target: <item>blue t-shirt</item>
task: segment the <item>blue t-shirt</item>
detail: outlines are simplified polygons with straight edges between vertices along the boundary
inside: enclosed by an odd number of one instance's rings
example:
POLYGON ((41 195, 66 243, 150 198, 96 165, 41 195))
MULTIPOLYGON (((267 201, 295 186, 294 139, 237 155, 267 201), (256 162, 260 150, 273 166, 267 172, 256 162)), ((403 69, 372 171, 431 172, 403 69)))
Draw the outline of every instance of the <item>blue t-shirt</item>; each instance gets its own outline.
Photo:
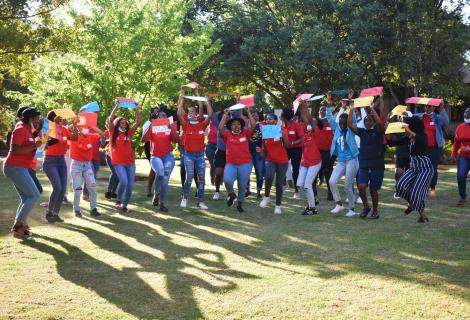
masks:
POLYGON ((350 148, 346 141, 346 139, 344 135, 342 135, 335 141, 336 145, 337 156, 338 161, 345 161, 350 160, 354 158, 353 156, 350 148))
POLYGON ((384 136, 383 131, 377 126, 371 129, 358 128, 358 135, 360 138, 360 144, 361 146, 359 154, 359 165, 361 169, 373 169, 384 170, 385 167, 384 162, 384 157, 385 147, 383 143, 384 141, 384 136))

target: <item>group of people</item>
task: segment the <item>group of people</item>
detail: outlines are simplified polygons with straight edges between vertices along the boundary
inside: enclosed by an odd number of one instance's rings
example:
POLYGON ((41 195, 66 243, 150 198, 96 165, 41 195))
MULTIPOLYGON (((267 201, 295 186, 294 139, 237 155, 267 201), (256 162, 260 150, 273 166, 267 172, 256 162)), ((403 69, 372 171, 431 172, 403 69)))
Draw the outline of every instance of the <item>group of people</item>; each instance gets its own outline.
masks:
MULTIPOLYGON (((316 114, 306 101, 300 100, 297 109, 289 107, 283 109, 279 119, 275 113, 266 114, 247 108, 214 112, 209 99, 199 99, 196 107, 186 98, 182 87, 178 101, 177 122, 171 122, 163 109, 152 108, 148 124, 143 126, 141 139, 146 145, 146 153, 151 167, 148 195, 153 196, 152 203, 160 212, 168 212, 168 194, 170 177, 175 166, 174 145, 179 145, 182 190, 180 208, 189 206, 192 181, 196 184, 196 207, 208 211, 205 198, 206 156, 210 167, 210 181, 216 187, 212 199, 220 200, 222 183, 227 193, 226 204, 230 207, 236 203, 237 212, 244 212, 243 203, 250 192, 250 177, 254 167, 256 178, 256 193, 261 208, 267 207, 271 200, 271 190, 274 184, 276 192, 274 214, 282 214, 283 193, 288 185, 287 172, 291 169, 295 199, 300 199, 303 191, 306 201, 302 215, 316 215, 318 203, 317 186, 326 181, 327 199, 335 202, 331 214, 337 214, 344 210, 349 218, 357 215, 355 204, 362 204, 361 218, 379 219, 379 192, 384 178, 385 164, 384 156, 387 145, 396 146, 396 196, 405 199, 409 205, 404 213, 419 212, 419 224, 429 221, 425 211, 425 199, 428 193, 435 195, 438 178, 437 167, 444 148, 444 129, 450 122, 443 105, 439 107, 426 106, 424 113, 413 114, 409 111, 392 117, 384 112, 383 96, 379 96, 368 108, 354 108, 352 90, 335 108, 332 93, 326 93, 327 101, 316 114), (387 124, 396 121, 404 122, 404 133, 386 134, 387 124), (275 137, 263 137, 263 126, 280 126, 280 134, 275 137), (343 202, 337 183, 343 177, 347 200, 343 202), (156 127, 151 123, 158 119, 164 120, 156 127), (236 180, 238 189, 233 188, 236 180)), ((99 168, 99 148, 106 147, 106 161, 111 171, 105 198, 115 200, 116 209, 127 213, 131 201, 136 169, 132 139, 142 122, 141 107, 136 108, 135 122, 131 125, 123 116, 117 116, 120 107, 117 103, 106 121, 106 130, 79 126, 74 118, 68 126, 63 118, 52 110, 47 115, 47 120, 55 123, 56 135, 45 140, 43 169, 51 183, 52 191, 47 205, 46 220, 52 223, 64 221, 59 215, 64 199, 69 177, 73 188, 73 209, 76 216, 81 217, 80 201, 82 197, 89 201, 91 216, 100 216, 97 207, 96 174, 99 168), (68 170, 66 159, 69 155, 72 161, 68 170)), ((36 150, 42 146, 40 113, 33 107, 19 108, 3 170, 6 177, 11 180, 21 199, 12 230, 14 235, 25 239, 32 234, 26 220, 39 198, 42 188, 36 176, 36 150)), ((466 181, 470 166, 470 108, 466 108, 463 122, 456 130, 452 154, 453 159, 458 158, 458 184, 460 199, 457 205, 464 206, 466 199, 466 181)))

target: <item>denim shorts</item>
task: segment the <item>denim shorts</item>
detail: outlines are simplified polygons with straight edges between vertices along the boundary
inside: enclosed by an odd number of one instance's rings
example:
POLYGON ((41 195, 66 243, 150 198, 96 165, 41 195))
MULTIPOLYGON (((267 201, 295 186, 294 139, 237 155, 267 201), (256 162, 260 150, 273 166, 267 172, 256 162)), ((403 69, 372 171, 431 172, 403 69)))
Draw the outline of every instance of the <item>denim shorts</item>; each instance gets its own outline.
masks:
POLYGON ((384 170, 382 169, 368 168, 360 168, 358 172, 358 183, 359 185, 363 184, 368 185, 373 189, 376 190, 380 190, 384 177, 384 170))

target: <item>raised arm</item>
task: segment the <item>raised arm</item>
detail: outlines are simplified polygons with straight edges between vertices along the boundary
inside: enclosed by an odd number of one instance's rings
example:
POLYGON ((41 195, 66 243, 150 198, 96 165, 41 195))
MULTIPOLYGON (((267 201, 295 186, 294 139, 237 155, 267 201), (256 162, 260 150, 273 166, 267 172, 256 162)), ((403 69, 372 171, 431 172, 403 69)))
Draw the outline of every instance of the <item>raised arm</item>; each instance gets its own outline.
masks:
POLYGON ((184 90, 182 87, 180 90, 180 94, 178 99, 178 103, 177 114, 178 120, 182 126, 186 123, 186 121, 184 117, 185 112, 183 106, 184 102, 184 98, 183 95, 184 90))
POLYGON ((385 129, 383 125, 382 126, 382 121, 377 113, 373 107, 369 109, 371 109, 371 115, 373 118, 376 125, 376 130, 380 133, 384 133, 385 131, 385 129))
POLYGON ((348 126, 351 130, 352 131, 357 135, 359 134, 359 131, 356 125, 353 120, 355 109, 354 107, 350 106, 349 111, 348 119, 347 122, 348 126))
POLYGON ((299 101, 299 108, 301 115, 302 121, 306 124, 311 122, 312 118, 311 114, 308 109, 307 104, 304 100, 300 100, 302 101, 299 101))
MULTIPOLYGON (((202 101, 197 100, 199 101, 197 101, 198 105, 198 114, 200 118, 203 117, 204 117, 204 110, 202 101)), ((195 92, 196 96, 200 96, 199 92, 199 88, 200 88, 198 85, 195 89, 195 92)))
POLYGON ((256 126, 256 122, 251 113, 250 108, 246 108, 247 113, 250 125, 249 129, 250 131, 250 135, 252 134, 256 126))
POLYGON ((116 102, 114 107, 110 115, 107 120, 107 125, 108 129, 110 132, 114 130, 114 119, 115 121, 117 111, 119 107, 117 102, 116 102))
POLYGON ((210 101, 208 97, 206 97, 207 113, 207 117, 204 121, 206 126, 210 123, 213 111, 212 108, 210 101))
POLYGON ((225 138, 226 136, 225 127, 228 117, 228 115, 230 111, 228 108, 224 110, 224 113, 222 118, 219 124, 219 132, 222 138, 225 138))
POLYGON ((136 112, 136 120, 134 124, 131 128, 134 130, 140 127, 142 118, 141 113, 141 109, 139 105, 137 105, 136 112))

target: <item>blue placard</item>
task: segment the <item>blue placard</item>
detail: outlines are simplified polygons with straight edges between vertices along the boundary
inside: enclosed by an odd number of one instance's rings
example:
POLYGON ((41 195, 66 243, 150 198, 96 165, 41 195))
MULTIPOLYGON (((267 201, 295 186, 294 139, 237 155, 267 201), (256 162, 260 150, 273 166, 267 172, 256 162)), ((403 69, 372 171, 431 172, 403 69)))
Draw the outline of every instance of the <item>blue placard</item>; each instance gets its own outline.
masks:
POLYGON ((47 118, 43 118, 43 122, 42 131, 45 135, 46 134, 48 133, 49 126, 49 122, 47 118))
POLYGON ((131 109, 135 109, 137 105, 136 102, 119 101, 118 103, 119 107, 124 108, 131 109))
POLYGON ((276 125, 263 125, 262 127, 261 125, 262 134, 262 138, 265 139, 269 139, 273 138, 274 139, 278 139, 282 137, 282 131, 280 126, 276 125))
POLYGON ((332 94, 337 95, 345 95, 349 93, 351 91, 348 89, 341 89, 339 90, 335 90, 331 91, 332 94))
POLYGON ((92 101, 81 108, 80 111, 87 112, 98 112, 100 111, 100 107, 97 101, 92 101))

